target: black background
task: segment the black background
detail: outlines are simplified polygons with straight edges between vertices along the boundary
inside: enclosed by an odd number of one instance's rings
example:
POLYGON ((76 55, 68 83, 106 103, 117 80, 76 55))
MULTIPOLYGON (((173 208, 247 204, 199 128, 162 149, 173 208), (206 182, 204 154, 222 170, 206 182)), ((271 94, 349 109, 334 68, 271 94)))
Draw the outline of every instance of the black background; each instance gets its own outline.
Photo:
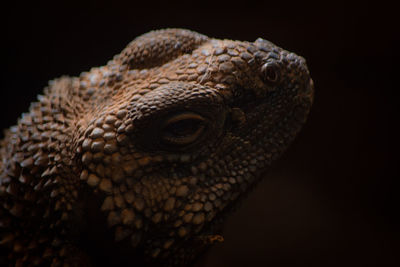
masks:
POLYGON ((267 39, 286 49, 305 56, 316 87, 315 102, 307 124, 285 156, 272 167, 261 184, 228 220, 225 229, 225 242, 214 247, 196 266, 261 266, 308 265, 326 266, 399 264, 399 235, 397 214, 399 210, 398 152, 399 144, 397 105, 399 49, 399 20, 396 8, 381 1, 375 5, 364 2, 339 1, 325 2, 266 3, 245 1, 218 2, 192 1, 178 3, 145 1, 140 4, 134 1, 35 1, 28 4, 20 2, 8 7, 2 6, 1 57, 0 119, 2 129, 11 126, 47 84, 48 80, 64 75, 74 76, 95 66, 103 65, 135 37, 150 30, 168 27, 188 28, 213 37, 253 41, 259 37, 267 39))

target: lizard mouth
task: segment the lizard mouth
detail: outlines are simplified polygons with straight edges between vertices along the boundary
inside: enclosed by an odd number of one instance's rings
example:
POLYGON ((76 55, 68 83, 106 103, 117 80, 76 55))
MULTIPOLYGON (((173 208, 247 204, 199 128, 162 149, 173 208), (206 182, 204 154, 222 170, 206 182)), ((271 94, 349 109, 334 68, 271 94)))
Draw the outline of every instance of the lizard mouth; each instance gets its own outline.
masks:
MULTIPOLYGON (((279 128, 294 127, 297 129, 298 124, 296 114, 303 116, 305 109, 297 111, 297 106, 303 102, 302 98, 309 97, 307 92, 310 92, 311 83, 307 90, 300 90, 296 85, 291 88, 277 88, 274 90, 267 90, 262 94, 257 90, 250 88, 240 88, 232 92, 234 96, 231 101, 227 103, 228 109, 232 109, 227 119, 225 129, 245 141, 242 145, 256 147, 264 147, 267 151, 274 149, 267 146, 267 139, 271 139, 275 132, 279 132, 279 128), (293 119, 297 122, 292 125, 285 124, 293 119), (247 142, 250 136, 253 141, 247 142), (291 100, 287 100, 289 94, 291 100), (303 91, 304 95, 300 94, 303 91)), ((248 175, 244 174, 246 187, 240 187, 236 183, 230 193, 231 200, 227 205, 216 207, 208 215, 212 215, 206 219, 201 227, 191 226, 191 234, 188 238, 176 239, 174 244, 169 253, 171 253, 182 250, 190 249, 192 251, 185 254, 192 255, 200 254, 214 244, 223 241, 222 234, 223 226, 227 218, 236 209, 238 204, 248 195, 261 179, 261 174, 266 166, 271 164, 267 156, 265 162, 258 161, 257 166, 254 165, 255 170, 249 171, 248 175)), ((170 239, 161 228, 160 231, 152 231, 151 236, 147 239, 156 240, 170 239)), ((226 176, 230 174, 220 173, 216 175, 226 176)), ((290 136, 284 142, 289 142, 290 136)), ((232 143, 232 148, 237 145, 232 143)), ((192 174, 186 173, 189 177, 192 174)), ((160 260, 165 256, 163 255, 160 260)))

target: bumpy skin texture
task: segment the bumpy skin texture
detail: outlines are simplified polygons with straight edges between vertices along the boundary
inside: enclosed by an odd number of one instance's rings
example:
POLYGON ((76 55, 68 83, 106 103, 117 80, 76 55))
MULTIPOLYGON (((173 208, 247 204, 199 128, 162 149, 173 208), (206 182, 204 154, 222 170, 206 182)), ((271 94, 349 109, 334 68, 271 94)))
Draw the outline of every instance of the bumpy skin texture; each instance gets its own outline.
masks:
POLYGON ((251 42, 212 39, 192 31, 177 29, 168 29, 148 33, 137 38, 105 66, 91 69, 77 77, 63 77, 52 81, 15 126, 7 130, 0 148, 0 240, 3 264, 22 266, 39 265, 94 266, 104 264, 186 265, 211 244, 220 241, 221 221, 234 204, 254 186, 268 165, 283 153, 300 129, 308 114, 313 99, 313 86, 304 59, 262 39, 251 42))

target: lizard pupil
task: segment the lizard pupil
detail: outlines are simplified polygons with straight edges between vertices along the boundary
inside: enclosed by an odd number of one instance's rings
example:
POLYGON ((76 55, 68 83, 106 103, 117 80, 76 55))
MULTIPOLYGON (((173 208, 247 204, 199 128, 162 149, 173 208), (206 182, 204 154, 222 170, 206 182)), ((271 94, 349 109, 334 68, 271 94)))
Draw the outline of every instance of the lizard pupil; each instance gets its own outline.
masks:
POLYGON ((162 140, 167 143, 173 145, 188 145, 193 143, 201 136, 205 129, 205 122, 204 118, 197 114, 191 113, 183 113, 173 116, 172 118, 168 119, 163 128, 162 140))
POLYGON ((200 126, 200 122, 198 120, 190 119, 184 119, 186 120, 181 120, 173 123, 167 126, 166 131, 178 137, 181 136, 187 136, 195 133, 200 126))

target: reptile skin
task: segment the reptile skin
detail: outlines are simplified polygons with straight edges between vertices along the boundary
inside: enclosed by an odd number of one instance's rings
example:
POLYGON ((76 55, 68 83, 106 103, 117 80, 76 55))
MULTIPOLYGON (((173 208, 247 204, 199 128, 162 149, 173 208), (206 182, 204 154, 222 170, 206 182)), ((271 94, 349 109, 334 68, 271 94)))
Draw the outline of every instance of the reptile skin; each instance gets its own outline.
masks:
POLYGON ((223 240, 221 233, 222 221, 238 200, 253 188, 267 167, 283 153, 299 131, 307 116, 313 100, 313 85, 304 59, 263 39, 252 42, 213 39, 192 31, 180 29, 167 29, 147 33, 137 38, 103 67, 97 67, 76 77, 62 77, 53 81, 21 117, 16 125, 7 130, 0 144, 0 263, 12 266, 100 266, 187 265, 212 244, 223 240))

